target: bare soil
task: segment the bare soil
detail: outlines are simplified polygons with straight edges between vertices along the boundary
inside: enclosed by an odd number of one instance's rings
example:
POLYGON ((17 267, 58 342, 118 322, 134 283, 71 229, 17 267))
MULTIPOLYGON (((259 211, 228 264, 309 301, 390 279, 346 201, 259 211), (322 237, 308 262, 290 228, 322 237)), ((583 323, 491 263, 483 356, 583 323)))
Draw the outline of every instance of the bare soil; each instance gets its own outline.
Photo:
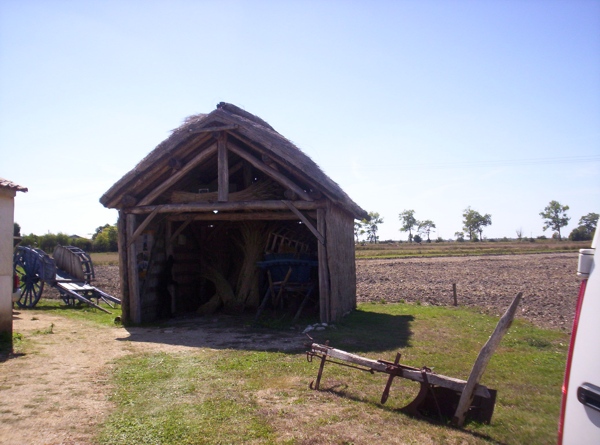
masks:
MULTIPOLYGON (((180 352, 201 348, 278 349, 298 349, 306 339, 297 330, 287 333, 249 330, 222 315, 192 319, 179 319, 165 327, 106 327, 56 316, 46 310, 20 311, 14 311, 14 331, 23 335, 26 340, 25 354, 16 354, 0 364, 0 445, 92 445, 97 428, 111 411, 109 375, 116 359, 131 354, 157 351, 180 352)), ((579 282, 576 277, 577 254, 542 254, 536 255, 388 260, 361 260, 357 262, 357 293, 359 302, 409 302, 434 305, 453 305, 452 283, 456 283, 458 304, 478 308, 489 314, 501 315, 517 292, 524 292, 520 316, 539 326, 567 330, 571 327, 579 282)), ((97 266, 95 286, 118 297, 120 292, 117 266, 97 266)), ((52 295, 52 289, 45 289, 44 298, 52 295)))
POLYGON ((357 297, 359 302, 407 302, 447 306, 454 304, 453 284, 457 284, 457 305, 480 308, 484 313, 501 316, 518 292, 523 292, 518 317, 528 320, 540 327, 552 328, 571 331, 580 280, 576 277, 577 253, 548 254, 513 255, 385 260, 361 260, 357 262, 357 297))

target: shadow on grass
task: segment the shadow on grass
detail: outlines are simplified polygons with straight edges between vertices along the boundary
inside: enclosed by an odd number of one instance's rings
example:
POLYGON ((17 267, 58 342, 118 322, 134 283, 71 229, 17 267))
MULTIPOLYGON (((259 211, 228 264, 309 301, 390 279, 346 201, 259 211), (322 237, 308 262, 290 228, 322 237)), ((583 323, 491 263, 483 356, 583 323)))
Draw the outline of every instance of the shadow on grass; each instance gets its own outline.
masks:
MULTIPOLYGON (((405 410, 406 406, 401 408, 390 407, 358 396, 351 393, 348 389, 348 385, 337 383, 327 387, 321 387, 320 391, 327 392, 341 398, 351 400, 357 402, 366 404, 379 409, 425 422, 431 425, 448 427, 472 436, 476 438, 481 439, 500 445, 506 445, 506 443, 498 441, 491 436, 464 428, 457 427, 451 424, 451 418, 441 418, 438 416, 423 415, 419 413, 415 413, 405 410)), ((468 427, 474 421, 467 420, 464 426, 468 427)))
MULTIPOLYGON (((208 316, 202 316, 191 314, 145 325, 125 326, 126 335, 118 336, 115 340, 127 342, 163 344, 188 348, 204 348, 258 351, 277 351, 293 353, 306 351, 306 345, 312 342, 323 343, 329 341, 331 346, 356 353, 388 351, 408 347, 411 334, 410 324, 415 317, 408 315, 395 315, 378 312, 355 310, 335 325, 320 331, 314 330, 306 334, 302 333, 306 327, 317 322, 316 318, 306 318, 294 325, 279 318, 266 319, 258 326, 254 320, 254 312, 235 315, 220 313, 208 316)), ((84 305, 72 307, 54 301, 50 304, 39 304, 34 310, 48 313, 53 312, 60 315, 73 311, 91 311, 90 316, 96 321, 106 318, 102 324, 112 325, 112 318, 84 305)), ((26 316, 27 310, 18 308, 21 314, 17 312, 12 315, 16 318, 26 316)), ((393 356, 380 358, 393 360, 393 356)))
POLYGON ((329 345, 335 348, 357 353, 366 352, 388 351, 403 348, 410 346, 410 339, 411 335, 410 324, 415 318, 411 315, 394 315, 383 313, 355 310, 346 317, 342 321, 335 329, 328 329, 324 331, 313 331, 308 334, 318 343, 329 341, 329 345))
POLYGON ((357 310, 347 316, 337 325, 328 327, 322 331, 314 330, 306 334, 302 333, 309 321, 299 325, 278 326, 278 329, 255 325, 253 315, 233 315, 219 314, 211 316, 190 316, 168 320, 157 326, 129 326, 125 328, 129 332, 129 337, 117 339, 123 341, 153 343, 195 348, 203 348, 270 351, 275 351, 292 353, 303 352, 311 342, 324 343, 328 340, 332 346, 354 352, 368 351, 373 352, 402 348, 408 346, 411 333, 409 326, 414 317, 405 315, 391 315, 357 310))

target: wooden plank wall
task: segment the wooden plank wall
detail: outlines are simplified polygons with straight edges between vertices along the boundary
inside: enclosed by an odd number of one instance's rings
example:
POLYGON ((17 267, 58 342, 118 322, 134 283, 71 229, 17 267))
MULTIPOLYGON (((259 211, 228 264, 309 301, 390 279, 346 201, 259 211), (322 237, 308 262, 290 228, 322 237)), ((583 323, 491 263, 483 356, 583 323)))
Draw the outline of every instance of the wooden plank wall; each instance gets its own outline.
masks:
POLYGON ((54 248, 53 257, 58 268, 63 270, 72 276, 82 281, 86 280, 80 257, 66 248, 66 247, 58 245, 54 248))
POLYGON ((338 321, 349 312, 356 308, 356 272, 354 239, 353 234, 354 220, 352 216, 328 201, 326 217, 327 263, 328 261, 330 288, 329 321, 338 321))

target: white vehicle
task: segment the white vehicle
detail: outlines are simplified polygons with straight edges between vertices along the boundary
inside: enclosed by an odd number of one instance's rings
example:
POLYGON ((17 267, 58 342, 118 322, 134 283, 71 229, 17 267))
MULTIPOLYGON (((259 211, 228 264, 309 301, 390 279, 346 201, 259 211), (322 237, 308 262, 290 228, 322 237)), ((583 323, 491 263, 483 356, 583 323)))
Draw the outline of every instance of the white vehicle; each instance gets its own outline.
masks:
POLYGON ((582 279, 576 310, 562 391, 562 402, 558 436, 558 445, 585 444, 600 444, 600 281, 600 261, 600 255, 597 251, 600 230, 596 230, 591 249, 580 249, 577 275, 582 279))

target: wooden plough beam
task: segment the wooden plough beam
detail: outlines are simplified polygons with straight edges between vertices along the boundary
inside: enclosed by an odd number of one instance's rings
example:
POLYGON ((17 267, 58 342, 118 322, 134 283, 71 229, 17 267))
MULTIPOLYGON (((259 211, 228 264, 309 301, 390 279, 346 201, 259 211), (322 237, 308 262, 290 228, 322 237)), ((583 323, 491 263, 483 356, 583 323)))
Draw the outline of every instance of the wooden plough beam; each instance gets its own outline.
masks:
POLYGON ((321 359, 317 379, 310 384, 311 389, 319 390, 325 363, 330 362, 335 364, 354 368, 372 373, 376 372, 385 373, 389 375, 381 400, 382 405, 387 401, 394 377, 400 377, 420 383, 421 387, 415 399, 401 410, 410 414, 419 415, 423 412, 437 412, 440 418, 451 418, 454 424, 461 427, 467 417, 489 424, 493 413, 496 396, 496 391, 478 383, 493 353, 512 322, 522 294, 519 292, 499 322, 495 330, 480 352, 468 381, 433 373, 428 367, 416 368, 400 364, 401 354, 397 354, 394 362, 370 359, 325 345, 314 343, 308 344, 307 358, 311 363, 315 356, 321 359))
MULTIPOLYGON (((424 411, 437 411, 438 417, 447 417, 453 414, 442 408, 450 405, 455 406, 468 381, 433 373, 428 367, 418 368, 400 364, 400 353, 397 354, 394 362, 370 359, 322 344, 312 343, 307 354, 307 360, 312 361, 314 357, 320 358, 320 365, 316 381, 311 382, 310 389, 319 390, 324 367, 326 362, 353 368, 372 373, 385 373, 389 375, 381 400, 382 405, 387 401, 394 377, 399 377, 420 383, 420 390, 414 400, 401 410, 412 415, 420 415, 424 411)), ((489 423, 493 412, 496 391, 481 385, 477 385, 474 391, 475 403, 482 408, 477 415, 478 420, 489 423)))

